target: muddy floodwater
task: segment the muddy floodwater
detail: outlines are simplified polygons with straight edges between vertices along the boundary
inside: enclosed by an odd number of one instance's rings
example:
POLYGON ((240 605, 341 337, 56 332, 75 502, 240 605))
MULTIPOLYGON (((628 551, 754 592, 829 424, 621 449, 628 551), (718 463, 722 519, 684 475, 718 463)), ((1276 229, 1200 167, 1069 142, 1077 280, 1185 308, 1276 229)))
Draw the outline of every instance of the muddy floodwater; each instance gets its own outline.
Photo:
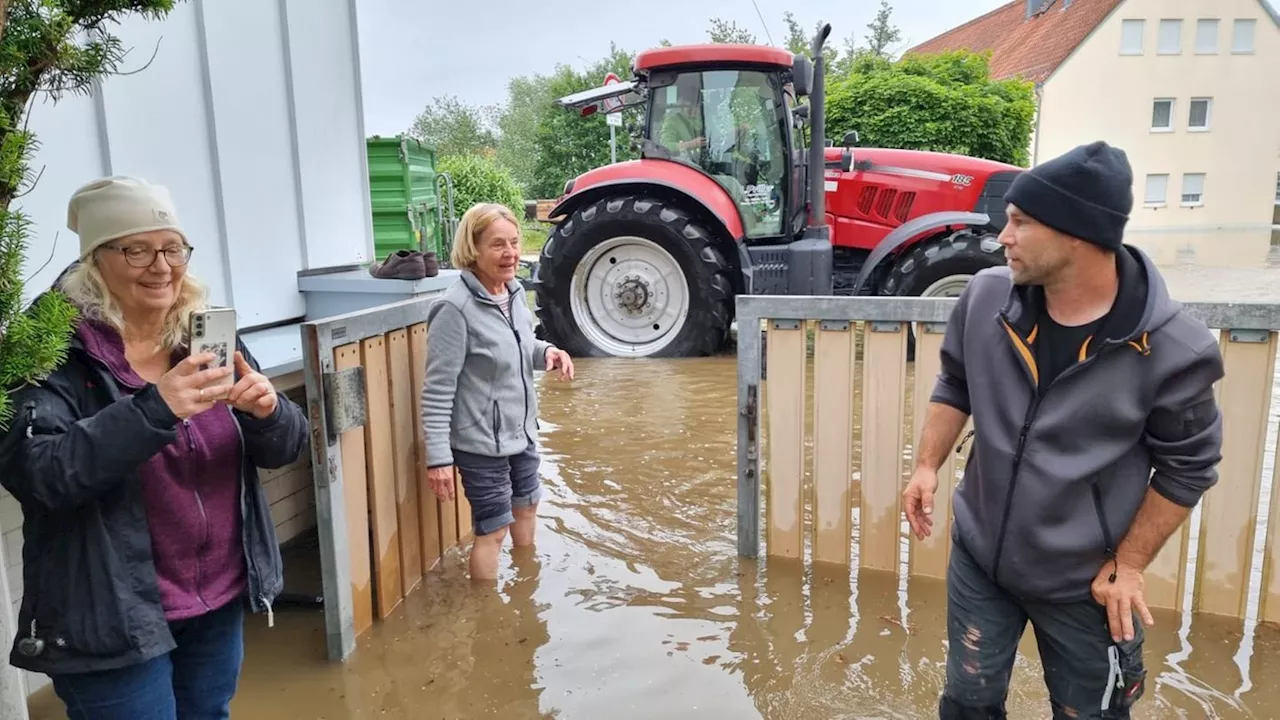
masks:
MULTIPOLYGON (((457 554, 387 620, 375 623, 346 664, 326 662, 322 614, 314 609, 281 609, 271 630, 260 616, 246 622, 247 660, 232 715, 238 720, 394 718, 933 718, 945 675, 945 593, 941 581, 899 582, 890 576, 837 569, 808 571, 795 562, 742 560, 736 555, 736 368, 733 356, 681 361, 581 360, 572 385, 541 377, 544 499, 535 551, 504 556, 497 588, 472 588, 457 554)), ((1280 718, 1280 629, 1253 623, 1164 612, 1148 632, 1145 656, 1151 674, 1135 718, 1280 718)), ((1025 634, 1009 699, 1010 718, 1049 717, 1033 636, 1025 634)), ((290 591, 319 593, 315 550, 305 546, 289 554, 290 591)), ((1210 299, 1212 287, 1185 286, 1187 299, 1210 299)), ((35 719, 63 717, 57 710, 42 710, 35 719)), ((1269 300, 1261 289, 1249 300, 1269 300)))

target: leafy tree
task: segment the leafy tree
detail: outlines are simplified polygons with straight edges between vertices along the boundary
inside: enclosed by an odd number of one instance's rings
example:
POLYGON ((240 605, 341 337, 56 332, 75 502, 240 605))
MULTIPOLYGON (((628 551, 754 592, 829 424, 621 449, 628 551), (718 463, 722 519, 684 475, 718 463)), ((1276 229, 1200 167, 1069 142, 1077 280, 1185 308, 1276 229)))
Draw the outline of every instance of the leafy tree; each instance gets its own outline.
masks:
MULTIPOLYGON (((788 32, 785 47, 793 53, 806 56, 811 54, 813 39, 825 22, 821 20, 817 21, 812 32, 806 32, 791 12, 787 10, 784 14, 784 21, 788 28, 788 32)), ((825 77, 830 77, 832 72, 838 68, 839 54, 837 49, 829 43, 823 49, 825 77)))
POLYGON ((872 53, 863 53, 852 62, 849 75, 830 84, 827 95, 826 122, 831 138, 850 130, 858 130, 862 143, 869 146, 937 151, 962 154, 1027 166, 1035 103, 1032 83, 1016 79, 993 81, 989 75, 989 54, 956 51, 934 55, 911 55, 895 63, 872 53))
MULTIPOLYGON (((174 8, 175 0, 0 0, 0 384, 5 390, 41 380, 65 359, 69 339, 76 319, 75 309, 59 291, 50 290, 24 310, 22 267, 29 245, 30 219, 10 205, 30 190, 38 178, 29 165, 37 146, 36 136, 27 129, 26 117, 33 99, 43 93, 55 102, 67 94, 89 93, 95 81, 116 72, 126 53, 120 40, 107 31, 130 14, 161 20, 174 8)), ((0 393, 0 427, 7 427, 13 411, 8 393, 0 393)))
POLYGON ((432 101, 413 121, 408 134, 435 149, 439 157, 480 152, 492 152, 498 143, 494 130, 494 120, 497 114, 496 109, 488 106, 472 106, 461 102, 454 96, 434 97, 432 101))
POLYGON ((453 179, 455 195, 455 208, 459 216, 475 204, 489 202, 505 205, 521 219, 524 215, 524 199, 520 189, 508 171, 489 158, 480 154, 446 156, 437 162, 438 170, 449 174, 453 179))
POLYGON ((881 0, 881 5, 872 23, 867 24, 870 33, 866 38, 868 51, 880 57, 889 58, 894 54, 889 50, 890 46, 901 40, 901 32, 896 26, 891 24, 892 7, 887 0, 881 0))
POLYGON ((566 112, 553 106, 555 98, 551 95, 550 78, 539 75, 528 77, 516 77, 508 83, 508 99, 499 116, 497 124, 500 135, 497 143, 496 158, 499 164, 509 170, 515 181, 525 193, 533 195, 537 176, 537 129, 540 116, 549 109, 566 112))
MULTIPOLYGON (((584 72, 562 64, 546 81, 547 96, 538 104, 534 143, 536 154, 534 179, 530 189, 531 193, 540 198, 558 197, 568 179, 610 162, 609 128, 603 115, 599 112, 585 118, 556 104, 556 99, 601 85, 607 74, 612 72, 625 79, 631 77, 634 55, 613 46, 609 55, 595 63, 584 72)), ((638 124, 642 119, 636 110, 624 110, 624 126, 617 129, 617 155, 619 162, 639 157, 638 149, 630 140, 639 130, 638 124)))
POLYGON ((726 21, 720 18, 711 18, 710 27, 707 32, 711 43, 732 44, 756 44, 755 34, 737 25, 736 21, 726 21))

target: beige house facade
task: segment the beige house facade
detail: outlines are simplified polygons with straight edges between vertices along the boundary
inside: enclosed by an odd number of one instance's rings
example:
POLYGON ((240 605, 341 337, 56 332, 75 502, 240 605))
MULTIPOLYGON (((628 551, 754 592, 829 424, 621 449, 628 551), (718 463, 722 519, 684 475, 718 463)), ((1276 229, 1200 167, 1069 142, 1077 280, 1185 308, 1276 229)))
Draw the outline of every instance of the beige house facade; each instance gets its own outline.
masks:
POLYGON ((911 50, 918 53, 960 48, 992 51, 992 74, 997 77, 1024 77, 1036 83, 1038 110, 1031 151, 1033 165, 1056 156, 1077 145, 1100 139, 1126 150, 1134 170, 1134 199, 1128 241, 1148 251, 1159 264, 1192 263, 1211 266, 1265 267, 1280 263, 1280 14, 1265 0, 1019 0, 911 50))

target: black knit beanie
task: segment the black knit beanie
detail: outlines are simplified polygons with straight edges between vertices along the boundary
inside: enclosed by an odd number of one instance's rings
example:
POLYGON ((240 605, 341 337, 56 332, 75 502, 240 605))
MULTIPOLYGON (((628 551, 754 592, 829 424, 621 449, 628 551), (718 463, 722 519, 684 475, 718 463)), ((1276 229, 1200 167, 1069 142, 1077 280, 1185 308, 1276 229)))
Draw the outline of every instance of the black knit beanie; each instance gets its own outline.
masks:
POLYGON ((1118 250, 1122 245, 1125 226, 1133 206, 1133 173, 1125 152, 1101 141, 1077 147, 1060 156, 1021 173, 1013 182, 1003 199, 1038 221, 1063 233, 1111 250, 1118 250))

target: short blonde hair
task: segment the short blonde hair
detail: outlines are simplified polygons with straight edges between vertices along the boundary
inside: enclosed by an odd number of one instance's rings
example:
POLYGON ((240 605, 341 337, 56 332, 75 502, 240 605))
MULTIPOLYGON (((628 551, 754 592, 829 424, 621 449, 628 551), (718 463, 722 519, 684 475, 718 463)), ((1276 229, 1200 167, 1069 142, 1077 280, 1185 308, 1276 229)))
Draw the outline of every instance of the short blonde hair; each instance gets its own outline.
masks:
POLYGON ((477 244, 480 235, 495 221, 505 219, 514 225, 518 234, 522 234, 520 224, 511 210, 503 205, 495 203, 479 203, 468 209, 461 219, 456 231, 450 255, 450 261, 454 268, 473 268, 478 257, 477 244))
MULTIPOLYGON (((123 335, 125 329, 125 319, 117 302, 108 289, 97 263, 97 253, 91 253, 64 277, 60 286, 61 290, 78 309, 83 316, 107 324, 123 335)), ((175 301, 165 319, 159 341, 159 350, 170 351, 186 348, 189 342, 189 322, 192 314, 207 307, 207 288, 188 271, 184 276, 175 301)))

